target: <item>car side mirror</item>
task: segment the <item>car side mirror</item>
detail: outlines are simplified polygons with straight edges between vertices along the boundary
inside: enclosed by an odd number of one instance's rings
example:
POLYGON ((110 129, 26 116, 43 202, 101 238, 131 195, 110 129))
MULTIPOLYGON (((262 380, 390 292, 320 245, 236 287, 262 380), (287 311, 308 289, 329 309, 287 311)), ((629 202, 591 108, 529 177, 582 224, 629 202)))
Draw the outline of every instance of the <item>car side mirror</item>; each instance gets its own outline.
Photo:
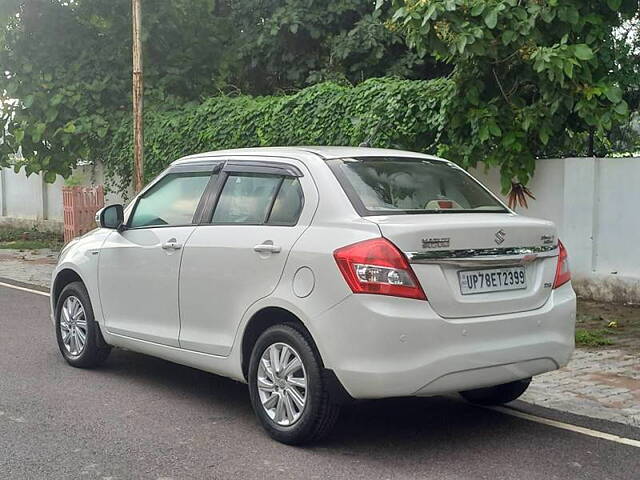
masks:
POLYGON ((103 208, 96 213, 96 222, 100 228, 115 229, 120 230, 124 223, 124 207, 120 204, 114 204, 103 208))

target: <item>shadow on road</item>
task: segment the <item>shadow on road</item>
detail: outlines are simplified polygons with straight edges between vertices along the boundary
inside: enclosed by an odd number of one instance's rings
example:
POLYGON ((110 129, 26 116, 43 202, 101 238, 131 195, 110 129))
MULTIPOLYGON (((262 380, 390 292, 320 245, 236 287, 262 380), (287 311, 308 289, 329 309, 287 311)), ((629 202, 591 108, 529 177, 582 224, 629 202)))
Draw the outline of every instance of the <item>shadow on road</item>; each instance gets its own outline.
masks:
MULTIPOLYGON (((364 401, 345 406, 334 432, 324 441, 316 446, 321 449, 326 448, 355 447, 359 449, 375 448, 411 449, 414 455, 418 446, 427 447, 441 442, 451 445, 473 444, 490 432, 508 436, 510 428, 517 420, 467 404, 453 397, 432 397, 428 398, 399 398, 371 401, 364 401)), ((253 416, 246 385, 226 378, 137 353, 116 349, 104 366, 93 373, 147 389, 155 389, 159 395, 168 395, 178 397, 197 408, 228 411, 228 417, 255 424, 255 429, 259 427, 253 416)))

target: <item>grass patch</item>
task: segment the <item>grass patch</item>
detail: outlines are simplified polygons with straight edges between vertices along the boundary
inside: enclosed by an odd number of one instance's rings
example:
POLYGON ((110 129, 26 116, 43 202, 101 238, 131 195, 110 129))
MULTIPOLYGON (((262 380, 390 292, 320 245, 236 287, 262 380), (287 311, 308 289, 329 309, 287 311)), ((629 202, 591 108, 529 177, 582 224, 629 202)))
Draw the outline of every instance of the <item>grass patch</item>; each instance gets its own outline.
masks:
POLYGON ((575 340, 577 346, 593 347, 600 346, 604 346, 613 344, 612 340, 611 340, 604 335, 611 333, 605 329, 593 330, 589 330, 581 328, 577 328, 575 334, 575 340))
POLYGON ((63 244, 59 243, 54 243, 45 241, 35 240, 16 240, 18 241, 0 242, 0 249, 30 250, 45 249, 57 249, 63 244))
POLYGON ((48 248, 56 250, 61 248, 63 243, 62 235, 51 232, 44 232, 34 229, 28 231, 12 228, 0 228, 0 249, 32 250, 39 249, 48 248))

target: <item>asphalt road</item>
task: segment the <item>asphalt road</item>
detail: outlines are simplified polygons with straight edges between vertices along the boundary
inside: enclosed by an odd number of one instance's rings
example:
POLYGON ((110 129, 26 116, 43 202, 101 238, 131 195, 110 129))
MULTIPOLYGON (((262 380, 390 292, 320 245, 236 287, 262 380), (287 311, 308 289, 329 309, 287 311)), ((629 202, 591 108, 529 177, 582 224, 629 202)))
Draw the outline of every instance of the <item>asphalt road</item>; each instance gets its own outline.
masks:
MULTIPOLYGON (((165 479, 169 478, 298 479, 330 478, 387 479, 423 478, 436 479, 595 479, 640 479, 640 448, 629 446, 560 429, 465 404, 453 398, 403 399, 365 403, 348 408, 343 414, 333 435, 318 446, 297 449, 271 441, 263 432, 252 414, 246 386, 217 376, 126 351, 114 350, 104 366, 96 370, 82 370, 69 367, 59 354, 48 317, 48 298, 0 286, 0 479, 165 479)), ((516 407, 543 416, 639 440, 639 429, 529 407, 516 401, 516 407)))

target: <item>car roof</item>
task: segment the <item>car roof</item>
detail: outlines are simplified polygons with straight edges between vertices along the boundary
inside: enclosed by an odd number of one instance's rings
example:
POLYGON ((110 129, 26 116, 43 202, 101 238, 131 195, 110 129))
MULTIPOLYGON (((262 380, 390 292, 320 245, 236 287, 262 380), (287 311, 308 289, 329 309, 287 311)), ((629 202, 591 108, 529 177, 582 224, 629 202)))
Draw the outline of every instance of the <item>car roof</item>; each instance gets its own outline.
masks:
POLYGON ((177 165, 200 162, 210 158, 233 156, 240 160, 242 156, 252 157, 261 156, 268 160, 268 157, 287 157, 291 158, 308 157, 311 153, 323 160, 342 158, 365 157, 397 157, 420 158, 435 160, 444 160, 438 157, 421 153, 408 151, 365 147, 333 146, 293 146, 291 147, 261 147, 232 149, 206 152, 187 156, 173 162, 172 165, 177 165))

